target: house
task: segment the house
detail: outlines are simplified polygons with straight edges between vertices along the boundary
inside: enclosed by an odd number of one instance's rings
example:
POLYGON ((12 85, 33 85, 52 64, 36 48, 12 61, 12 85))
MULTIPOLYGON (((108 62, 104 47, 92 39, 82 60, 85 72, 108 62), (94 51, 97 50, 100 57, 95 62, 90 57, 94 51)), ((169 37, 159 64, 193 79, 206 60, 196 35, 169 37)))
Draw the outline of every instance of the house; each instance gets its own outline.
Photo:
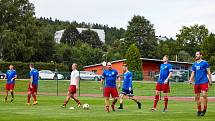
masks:
MULTIPOLYGON (((140 58, 142 61, 142 71, 143 79, 146 80, 153 80, 154 75, 159 74, 160 66, 163 62, 162 60, 157 59, 141 58, 140 58)), ((192 63, 188 62, 171 61, 168 62, 172 64, 172 68, 175 70, 190 70, 192 65, 192 63)), ((92 71, 96 73, 101 75, 104 69, 105 68, 101 65, 103 64, 96 64, 94 65, 84 66, 84 70, 87 71, 92 71)), ((123 74, 122 66, 125 60, 126 59, 121 59, 123 60, 118 60, 110 62, 112 63, 112 68, 117 70, 120 75, 123 74)))
MULTIPOLYGON (((105 33, 103 29, 89 29, 97 33, 99 37, 100 41, 103 41, 101 42, 105 43, 105 33)), ((55 34, 54 38, 56 42, 56 43, 60 44, 60 41, 65 30, 58 30, 60 31, 56 31, 55 34)), ((87 30, 90 28, 76 28, 79 32, 80 34, 83 30, 87 30)))

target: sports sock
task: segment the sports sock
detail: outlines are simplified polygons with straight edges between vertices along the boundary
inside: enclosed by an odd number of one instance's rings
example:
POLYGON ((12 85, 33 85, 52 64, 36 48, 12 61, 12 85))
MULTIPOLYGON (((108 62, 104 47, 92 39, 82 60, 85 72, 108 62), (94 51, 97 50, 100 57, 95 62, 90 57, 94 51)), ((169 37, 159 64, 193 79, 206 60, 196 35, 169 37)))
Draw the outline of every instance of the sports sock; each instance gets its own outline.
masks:
POLYGON ((30 103, 30 101, 31 95, 29 94, 28 93, 27 102, 30 103))
POLYGON ((164 108, 167 109, 168 101, 168 97, 165 97, 164 100, 164 108))
POLYGON ((198 105, 198 111, 201 111, 201 105, 198 105))
POLYGON ((159 95, 155 95, 154 102, 154 108, 156 108, 159 98, 159 95))

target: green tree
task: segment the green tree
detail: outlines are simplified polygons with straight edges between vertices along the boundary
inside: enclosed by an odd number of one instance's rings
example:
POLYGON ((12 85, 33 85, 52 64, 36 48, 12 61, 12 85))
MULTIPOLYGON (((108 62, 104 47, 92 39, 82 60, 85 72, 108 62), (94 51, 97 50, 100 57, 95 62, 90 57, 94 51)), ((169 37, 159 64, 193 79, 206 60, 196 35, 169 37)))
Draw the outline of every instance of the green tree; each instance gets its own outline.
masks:
POLYGON ((38 45, 38 41, 42 38, 41 36, 40 27, 39 27, 35 17, 34 16, 34 6, 27 0, 1 0, 0 3, 0 40, 3 47, 1 48, 3 51, 3 59, 9 61, 35 61, 31 59, 34 55, 39 46, 38 45))
POLYGON ((204 58, 208 61, 209 61, 209 63, 212 67, 213 71, 215 68, 215 45, 214 47, 215 43, 215 34, 211 33, 205 40, 204 39, 201 46, 203 54, 204 54, 204 58))
POLYGON ((177 33, 176 38, 177 36, 178 45, 179 43, 180 50, 184 50, 190 54, 190 55, 194 55, 196 51, 200 50, 202 41, 208 36, 208 29, 204 26, 206 25, 200 25, 196 24, 194 25, 189 27, 183 26, 181 30, 180 29, 180 33, 177 33))
POLYGON ((135 43, 140 50, 141 56, 144 57, 152 58, 156 57, 157 51, 156 53, 157 47, 157 40, 155 34, 155 29, 153 28, 153 24, 151 24, 149 20, 142 16, 137 16, 135 15, 131 20, 130 22, 129 20, 129 25, 127 26, 127 30, 125 34, 125 38, 126 46, 127 49, 130 45, 135 43))
POLYGON ((70 26, 66 28, 62 36, 61 41, 63 43, 70 45, 70 46, 74 46, 78 40, 79 38, 79 33, 75 26, 71 24, 70 26))
POLYGON ((140 52, 136 45, 134 44, 130 45, 130 46, 127 51, 126 56, 126 64, 128 64, 130 70, 135 71, 142 71, 142 62, 140 58, 141 58, 140 52))
POLYGON ((80 34, 80 40, 85 43, 87 43, 94 48, 102 48, 103 44, 100 40, 99 36, 98 35, 95 31, 91 31, 90 29, 86 30, 83 30, 80 34))
POLYGON ((61 43, 63 44, 57 45, 55 45, 56 51, 54 55, 53 54, 54 58, 54 61, 58 63, 63 63, 68 64, 73 62, 73 58, 74 54, 73 56, 73 51, 71 47, 69 45, 65 44, 61 43))
POLYGON ((179 49, 177 41, 172 38, 168 39, 170 38, 166 38, 166 40, 159 40, 158 48, 159 52, 157 53, 159 53, 158 58, 162 58, 164 54, 165 55, 168 55, 170 60, 175 60, 175 58, 179 51, 179 49))
POLYGON ((79 65, 79 69, 84 69, 81 67, 94 64, 99 63, 103 62, 102 61, 102 57, 103 53, 101 49, 97 48, 92 48, 89 44, 80 42, 78 42, 73 48, 72 46, 73 56, 72 54, 73 62, 74 62, 78 64, 79 65))
POLYGON ((178 61, 192 62, 193 62, 194 58, 187 52, 182 50, 182 51, 179 52, 177 56, 178 56, 178 61))

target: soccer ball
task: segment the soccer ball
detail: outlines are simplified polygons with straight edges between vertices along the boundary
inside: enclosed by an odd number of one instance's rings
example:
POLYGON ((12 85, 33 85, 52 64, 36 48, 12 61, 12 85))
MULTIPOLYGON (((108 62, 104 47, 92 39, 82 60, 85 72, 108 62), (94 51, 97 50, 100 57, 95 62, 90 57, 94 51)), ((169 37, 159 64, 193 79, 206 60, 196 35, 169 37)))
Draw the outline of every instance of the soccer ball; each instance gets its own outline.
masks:
POLYGON ((89 104, 83 104, 83 108, 84 110, 88 110, 89 108, 89 104))

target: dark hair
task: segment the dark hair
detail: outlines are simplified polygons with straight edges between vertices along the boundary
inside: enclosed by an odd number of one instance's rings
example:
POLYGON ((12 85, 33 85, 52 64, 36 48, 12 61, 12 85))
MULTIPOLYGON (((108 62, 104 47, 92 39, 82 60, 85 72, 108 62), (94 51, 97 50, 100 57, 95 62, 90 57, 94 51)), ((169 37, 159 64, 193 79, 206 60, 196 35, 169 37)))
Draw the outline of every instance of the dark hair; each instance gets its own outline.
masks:
POLYGON ((34 68, 34 65, 35 64, 31 63, 28 65, 32 68, 34 68))
POLYGON ((202 55, 204 54, 200 51, 196 51, 197 54, 197 52, 201 55, 202 55))

